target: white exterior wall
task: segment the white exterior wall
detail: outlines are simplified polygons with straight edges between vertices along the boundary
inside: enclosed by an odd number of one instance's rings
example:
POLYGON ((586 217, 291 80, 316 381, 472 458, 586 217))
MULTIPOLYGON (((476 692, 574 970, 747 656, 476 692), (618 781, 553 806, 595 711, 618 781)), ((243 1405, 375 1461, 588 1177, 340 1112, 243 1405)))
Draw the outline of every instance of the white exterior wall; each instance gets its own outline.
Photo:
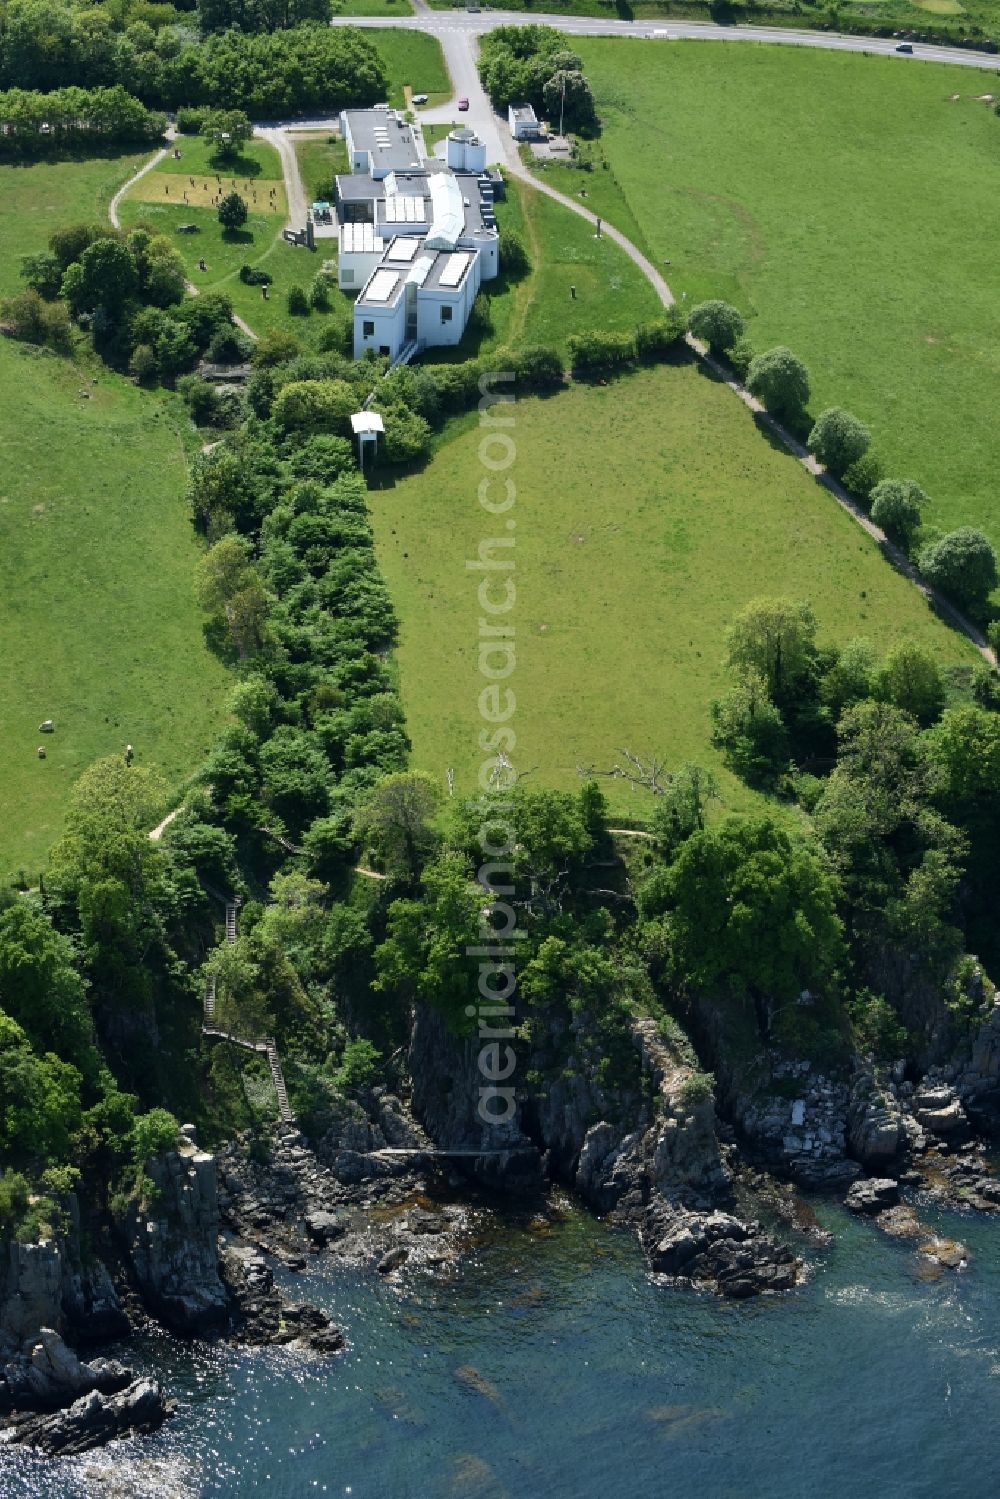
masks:
POLYGON ((338 284, 341 289, 350 292, 360 292, 374 271, 381 262, 385 247, 377 240, 379 248, 372 252, 345 252, 341 250, 338 259, 338 284))
POLYGON ((499 273, 499 239, 497 233, 484 230, 481 234, 464 237, 459 241, 459 247, 478 250, 478 272, 481 280, 494 279, 499 273))
POLYGON ((382 347, 388 347, 391 358, 395 358, 405 345, 405 295, 399 295, 396 305, 356 304, 353 317, 354 359, 360 359, 368 348, 378 353, 382 347), (374 333, 366 336, 363 331, 365 322, 374 323, 374 333))
POLYGON ((480 284, 478 256, 472 263, 461 286, 456 289, 437 286, 432 289, 420 287, 417 292, 417 340, 421 347, 436 346, 453 346, 459 343, 465 331, 480 284), (440 314, 442 306, 451 306, 453 314, 451 320, 443 323, 440 314))
POLYGON ((474 142, 456 141, 449 135, 446 141, 446 163, 454 171, 470 171, 478 173, 485 170, 486 158, 486 149, 484 144, 478 140, 474 142))

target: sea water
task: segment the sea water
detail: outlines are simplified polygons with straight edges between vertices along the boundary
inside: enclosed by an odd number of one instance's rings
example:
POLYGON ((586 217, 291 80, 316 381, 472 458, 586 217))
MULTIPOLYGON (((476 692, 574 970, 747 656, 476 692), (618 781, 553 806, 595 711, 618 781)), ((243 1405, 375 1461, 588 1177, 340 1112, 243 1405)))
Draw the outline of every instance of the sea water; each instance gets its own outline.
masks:
POLYGON ((692 1499, 801 1499, 816 1496, 994 1499, 1000 1491, 1000 1222, 973 1215, 921 1212, 939 1232, 962 1239, 972 1249, 969 1269, 926 1281, 915 1249, 832 1206, 820 1215, 836 1238, 812 1256, 810 1282, 791 1296, 734 1304, 662 1285, 647 1274, 635 1240, 567 1204, 555 1224, 486 1215, 483 1233, 455 1272, 389 1280, 318 1257, 306 1274, 288 1278, 288 1290, 331 1311, 350 1339, 347 1354, 327 1360, 283 1350, 181 1344, 167 1337, 118 1350, 134 1364, 157 1370, 181 1409, 160 1434, 55 1463, 22 1452, 0 1455, 0 1496, 7 1499, 137 1496, 168 1499, 349 1495, 356 1499, 622 1499, 635 1495, 692 1499))

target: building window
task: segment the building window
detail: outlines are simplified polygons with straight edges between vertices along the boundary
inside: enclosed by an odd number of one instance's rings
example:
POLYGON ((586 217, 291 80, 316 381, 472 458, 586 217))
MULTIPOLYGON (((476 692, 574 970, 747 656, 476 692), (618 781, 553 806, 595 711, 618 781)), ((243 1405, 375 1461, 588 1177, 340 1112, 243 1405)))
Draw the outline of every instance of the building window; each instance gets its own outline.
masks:
POLYGON ((442 324, 452 321, 453 317, 453 308, 450 306, 442 306, 440 310, 440 319, 442 324))
POLYGON ((380 356, 391 357, 391 351, 390 347, 386 345, 382 345, 379 350, 380 356))
POLYGON ((374 335, 375 331, 375 325, 374 321, 365 320, 363 323, 363 337, 370 337, 374 335))
POLYGON ((341 278, 344 283, 353 283, 354 279, 354 269, 343 269, 341 273, 341 278))

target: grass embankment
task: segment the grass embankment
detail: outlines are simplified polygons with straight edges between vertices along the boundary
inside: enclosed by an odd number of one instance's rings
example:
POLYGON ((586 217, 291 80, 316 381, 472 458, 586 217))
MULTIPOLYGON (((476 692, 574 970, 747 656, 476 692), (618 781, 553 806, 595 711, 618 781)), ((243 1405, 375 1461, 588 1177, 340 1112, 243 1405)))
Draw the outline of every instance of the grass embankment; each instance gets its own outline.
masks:
MULTIPOLYGON (((97 364, 79 364, 0 339, 0 728, 0 780, 4 798, 0 826, 0 877, 22 868, 35 878, 61 825, 70 784, 91 761, 133 742, 139 761, 156 763, 171 781, 179 782, 200 764, 221 721, 228 675, 205 647, 192 583, 198 549, 185 504, 185 419, 177 398, 141 391, 97 364), (56 734, 39 736, 38 724, 51 716, 56 734)), ((133 158, 0 169, 0 291, 17 290, 18 257, 44 248, 48 234, 60 224, 102 217, 114 189, 134 168, 133 158)))
POLYGON ((528 252, 532 268, 523 279, 510 283, 502 273, 495 281, 484 281, 481 293, 489 308, 490 330, 477 333, 470 330, 457 348, 428 350, 423 359, 441 362, 485 356, 497 348, 547 344, 565 352, 568 335, 596 330, 633 332, 639 322, 659 316, 660 304, 641 272, 609 238, 598 238, 588 223, 526 184, 509 179, 506 200, 497 204, 497 224, 518 233, 528 252))
POLYGON ((808 363, 813 381, 812 410, 843 404, 869 422, 888 472, 918 479, 932 496, 934 525, 981 525, 1000 544, 1000 509, 996 497, 996 413, 1000 406, 1000 268, 994 248, 1000 236, 1000 120, 978 95, 998 91, 995 77, 942 65, 765 46, 578 40, 605 125, 600 147, 611 166, 586 173, 557 168, 546 179, 572 192, 587 191, 589 205, 628 232, 631 222, 677 294, 726 297, 749 315, 749 336, 757 349, 787 343, 808 363))
MULTIPOLYGON (((823 640, 866 635, 882 650, 903 639, 925 643, 943 664, 974 665, 973 649, 934 617, 917 591, 886 564, 875 545, 796 463, 770 445, 729 391, 691 365, 644 371, 605 388, 577 385, 550 398, 523 401, 515 409, 516 560, 517 603, 507 620, 516 628, 515 766, 546 786, 577 787, 579 765, 609 767, 625 749, 675 765, 691 757, 718 770, 728 805, 748 807, 754 798, 723 769, 709 742, 708 701, 724 689, 723 632, 732 615, 755 595, 782 594, 812 601, 823 640)), ((481 432, 471 416, 456 426, 426 470, 371 495, 380 561, 402 622, 398 661, 415 763, 444 784, 447 768, 456 769, 456 795, 473 793, 480 763, 478 695, 484 683, 477 670, 479 574, 465 570, 484 536, 507 534, 477 503, 478 484, 488 475, 479 454, 481 432)), ((617 816, 649 816, 649 799, 616 781, 604 783, 617 816)))

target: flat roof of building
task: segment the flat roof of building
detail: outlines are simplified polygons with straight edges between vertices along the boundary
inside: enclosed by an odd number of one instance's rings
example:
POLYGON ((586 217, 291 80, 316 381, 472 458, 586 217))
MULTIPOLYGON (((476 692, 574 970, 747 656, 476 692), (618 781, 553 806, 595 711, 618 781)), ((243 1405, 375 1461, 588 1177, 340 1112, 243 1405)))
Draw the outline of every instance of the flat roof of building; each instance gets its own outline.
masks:
POLYGON ((468 275, 476 253, 471 251, 438 252, 423 282, 424 290, 439 290, 454 294, 462 287, 468 275))
POLYGON ((355 150, 369 152, 375 170, 382 172, 421 165, 421 157, 412 128, 394 111, 384 105, 369 109, 343 111, 355 150))
POLYGON ((363 291, 361 299, 367 303, 380 304, 384 305, 395 300, 395 293, 401 279, 399 272, 393 269, 388 269, 380 266, 373 274, 363 291))
POLYGON ((384 219, 393 223, 426 223, 430 221, 425 197, 408 193, 392 192, 385 195, 382 215, 384 219))
POLYGON ((340 249, 342 254, 373 253, 382 253, 383 239, 376 236, 374 224, 367 222, 352 222, 348 221, 341 226, 340 239, 340 249))
POLYGON ((335 179, 336 199, 340 202, 372 201, 384 195, 383 182, 376 180, 368 174, 360 173, 349 175, 338 175, 335 179))
POLYGON ((537 117, 532 106, 527 104, 514 104, 510 105, 510 112, 516 120, 537 123, 537 117))

